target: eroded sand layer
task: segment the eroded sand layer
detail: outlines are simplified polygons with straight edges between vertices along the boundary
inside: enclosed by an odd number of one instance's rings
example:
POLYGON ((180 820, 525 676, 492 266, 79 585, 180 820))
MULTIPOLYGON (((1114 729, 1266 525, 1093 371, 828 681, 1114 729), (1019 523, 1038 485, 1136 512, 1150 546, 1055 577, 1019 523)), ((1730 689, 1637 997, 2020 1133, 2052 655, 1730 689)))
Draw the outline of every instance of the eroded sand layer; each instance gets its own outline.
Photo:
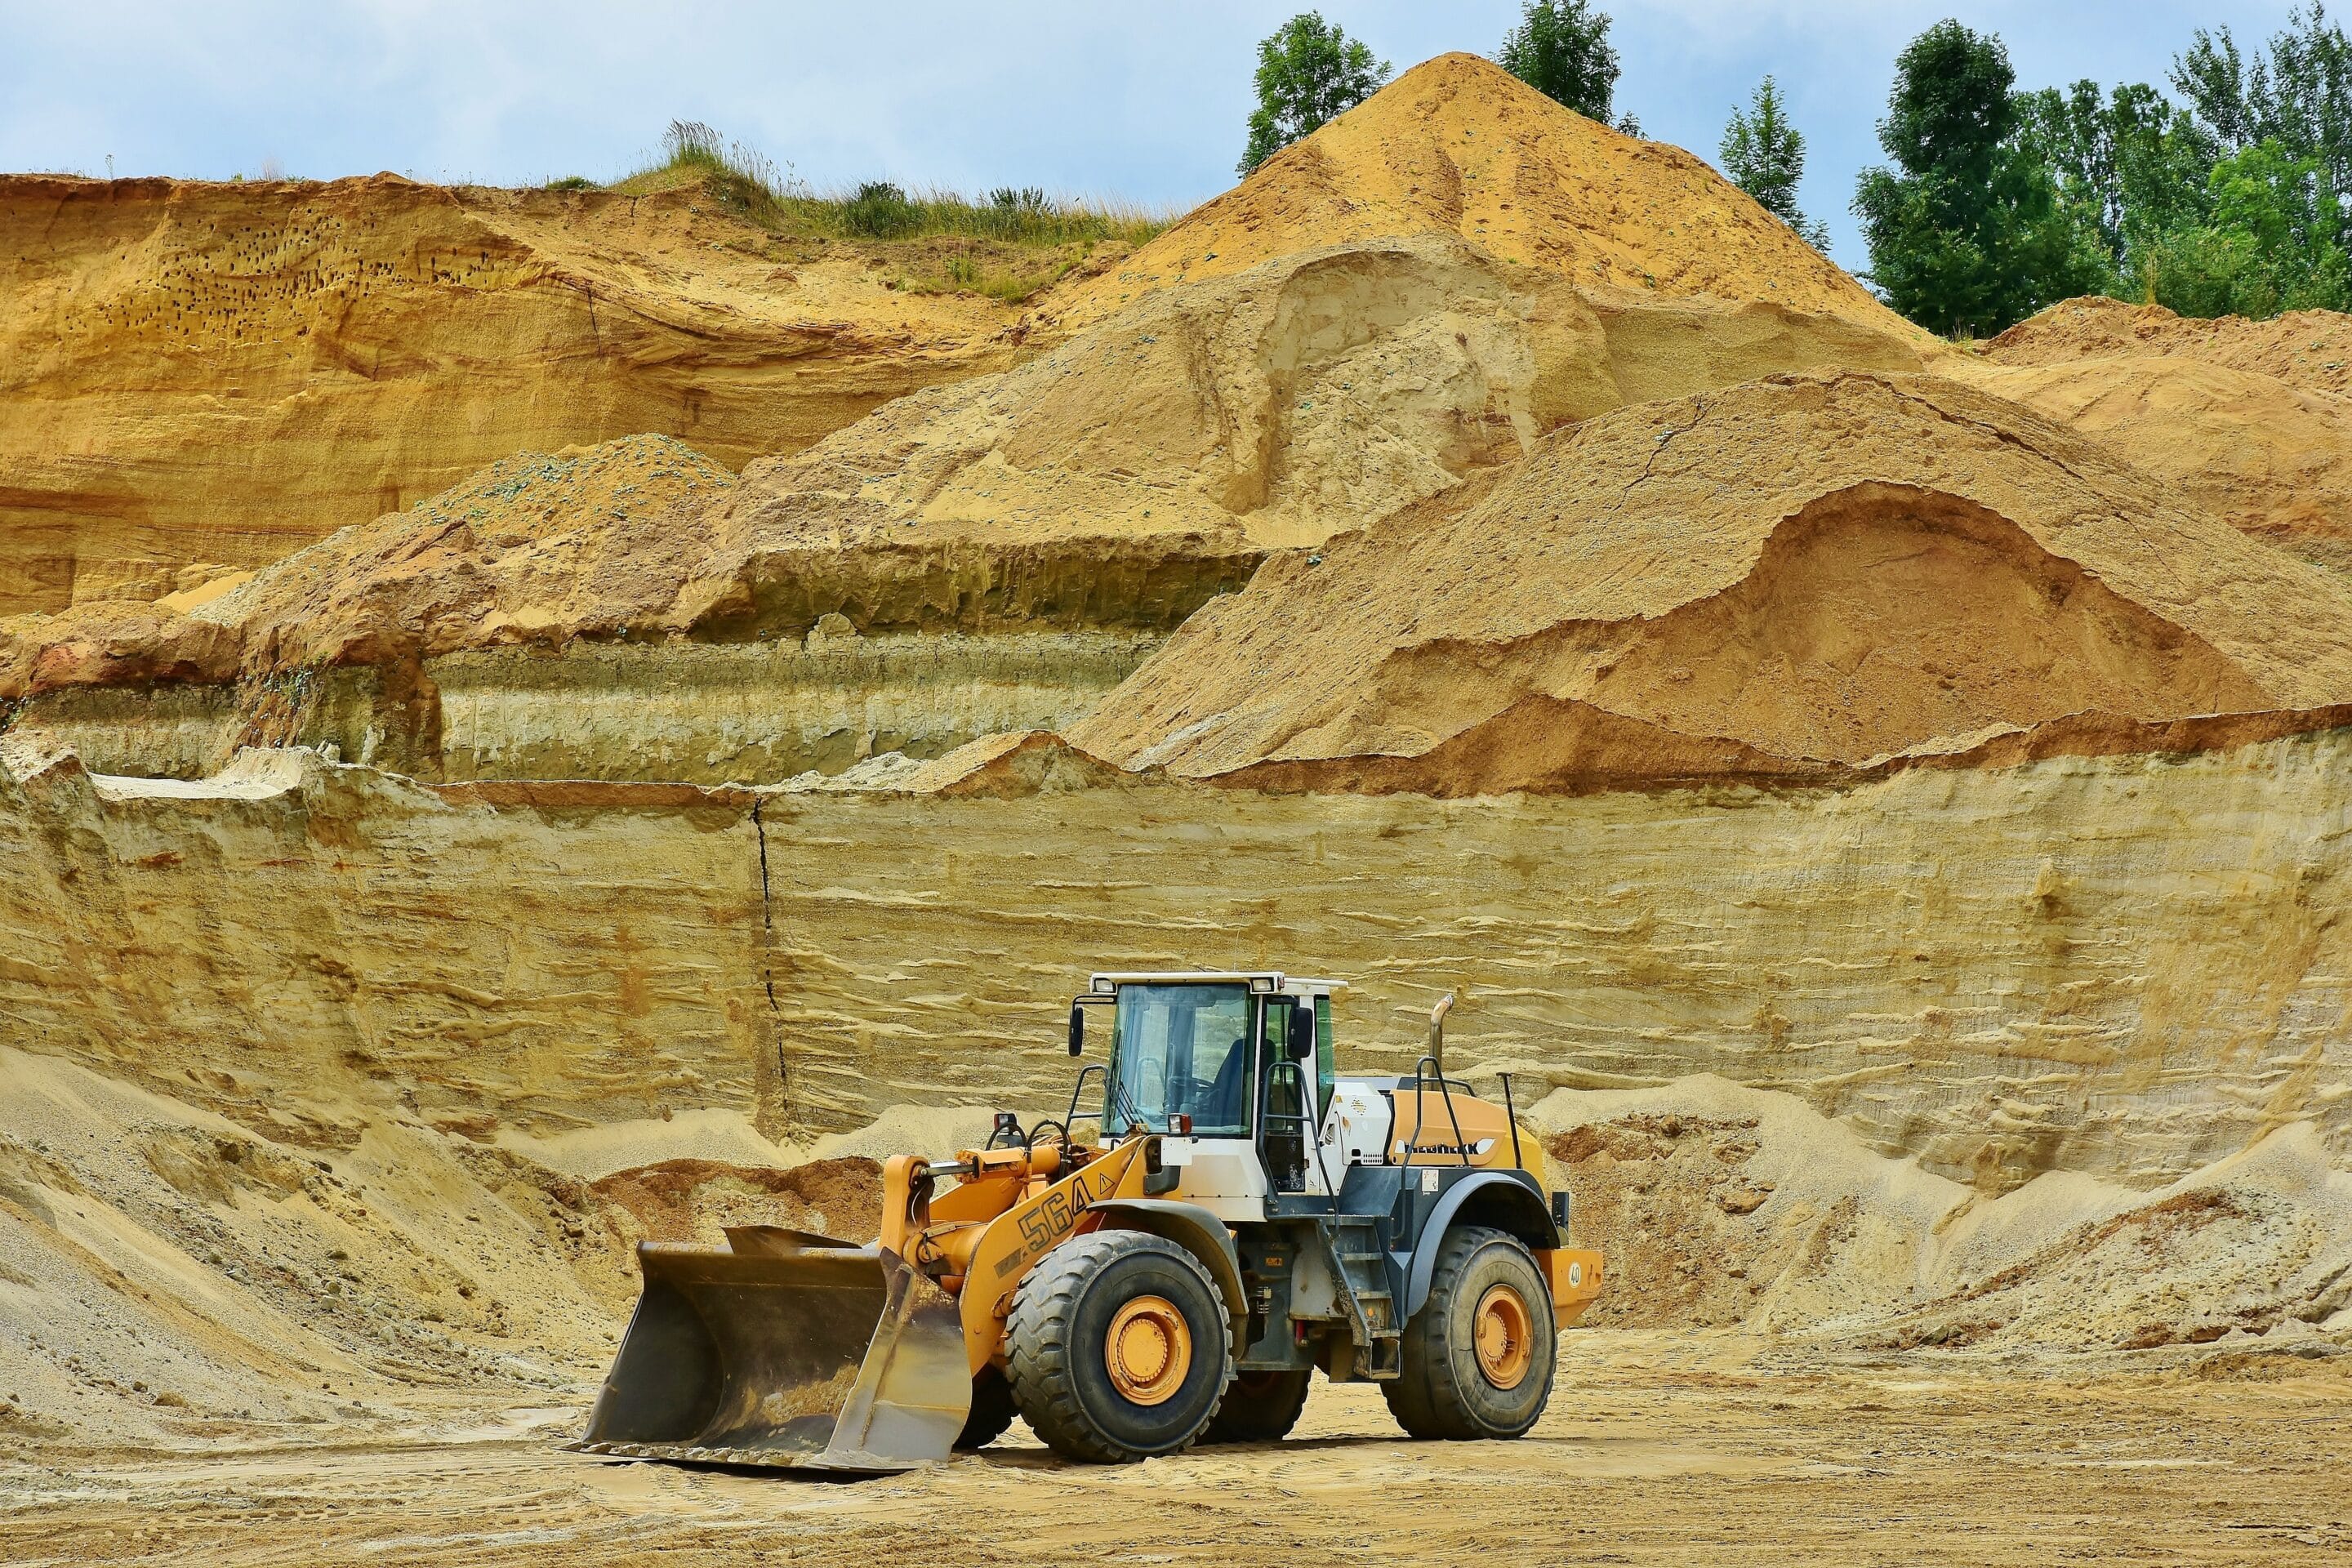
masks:
POLYGON ((442 776, 448 778, 643 778, 772 784, 812 769, 830 773, 880 752, 934 758, 984 734, 1070 724, 1136 668, 1164 639, 1145 634, 1039 632, 1035 634, 814 637, 807 643, 638 647, 574 647, 557 656, 514 653, 462 654, 433 663, 429 673, 440 694, 442 776))
POLYGON ((1072 724, 1143 662, 1165 638, 1142 631, 858 637, 843 634, 730 645, 573 643, 560 650, 499 648, 423 661, 421 681, 368 665, 234 685, 61 688, 25 701, 17 723, 75 750, 96 773, 195 780, 226 767, 239 746, 263 739, 335 750, 341 757, 429 780, 596 779, 774 784, 811 770, 831 773, 883 752, 933 758, 982 735, 1072 724))
POLYGON ((1461 991, 1453 1064, 1475 1074, 1517 1069, 1521 1088, 1642 1086, 1702 1071, 1790 1092, 1944 1174, 1995 1191, 2053 1169, 2156 1185, 2305 1118, 2339 1156, 2352 1130, 2343 1025, 2352 989, 2331 889, 2345 872, 2348 731, 2188 756, 2054 759, 2003 770, 1906 773, 1847 791, 1666 790, 1570 798, 1286 797, 1055 777, 1027 798, 480 784, 436 794, 366 770, 257 754, 222 784, 110 783, 26 756, 0 809, 0 995, 22 1044, 152 1081, 229 1052, 252 1115, 298 1121, 317 1085, 433 1115, 496 1115, 523 1131, 716 1107, 793 1137, 856 1127, 894 1103, 1050 1104, 1066 1092, 1061 999, 1087 968, 1266 964, 1351 978, 1342 1036, 1365 1066, 1409 1069, 1431 999, 1461 991))

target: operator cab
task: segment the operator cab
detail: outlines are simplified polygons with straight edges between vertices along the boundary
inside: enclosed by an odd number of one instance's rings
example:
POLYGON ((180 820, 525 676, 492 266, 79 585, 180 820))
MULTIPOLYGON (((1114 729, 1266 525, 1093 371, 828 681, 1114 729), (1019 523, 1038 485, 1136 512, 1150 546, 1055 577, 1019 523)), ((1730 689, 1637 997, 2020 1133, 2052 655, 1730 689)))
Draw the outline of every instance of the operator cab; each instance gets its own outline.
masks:
POLYGON ((1084 1009, 1097 1006, 1108 1013, 1112 1052, 1104 1074, 1103 1126, 1108 1130, 1139 1125, 1161 1135, 1162 1161, 1183 1169, 1186 1197, 1229 1221, 1260 1220, 1268 1193, 1327 1193, 1344 1173, 1316 1155, 1326 1115, 1335 1103, 1331 999, 1344 983, 1262 972, 1097 973, 1072 1009, 1072 1053, 1082 1050, 1084 1009))

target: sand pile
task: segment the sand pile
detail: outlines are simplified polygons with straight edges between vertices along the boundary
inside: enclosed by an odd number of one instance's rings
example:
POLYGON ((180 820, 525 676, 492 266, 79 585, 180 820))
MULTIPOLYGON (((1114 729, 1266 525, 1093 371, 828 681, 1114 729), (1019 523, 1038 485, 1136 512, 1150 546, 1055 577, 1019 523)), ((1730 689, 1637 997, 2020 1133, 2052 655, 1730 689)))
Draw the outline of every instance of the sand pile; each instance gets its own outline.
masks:
POLYGON ((1793 312, 1836 318, 1931 353, 1933 338, 1898 317, 1701 160, 1675 147, 1627 137, 1572 112, 1478 56, 1446 54, 1410 70, 1360 105, 1268 160, 1237 188, 1205 205, 1124 261, 1053 302, 1052 310, 1070 321, 1096 320, 1152 289, 1227 275, 1313 246, 1403 235, 1437 234, 1466 239, 1506 262, 1538 269, 1589 289, 1623 290, 1657 299, 1769 302, 1793 312))
POLYGON ((2352 569, 2352 319, 2330 312, 2305 312, 2266 322, 2183 320, 2158 307, 2129 307, 2112 300, 2077 300, 2053 307, 1991 342, 1981 359, 1960 356, 1938 362, 1937 369, 2100 440, 2181 497, 2260 539, 2338 570, 2352 569))
POLYGON ((592 1195, 625 1210, 646 1240, 715 1242, 732 1225, 778 1225, 860 1243, 872 1240, 880 1228, 881 1166, 872 1159, 851 1156, 815 1161, 785 1168, 730 1165, 696 1159, 677 1159, 610 1173, 590 1185, 592 1195))
POLYGON ((2170 355, 2272 378, 2297 390, 2334 397, 2352 396, 2352 314, 2321 310, 2294 311, 2263 322, 2233 316, 2212 319, 2183 318, 2158 305, 2131 305, 2103 297, 2061 301, 1984 343, 1984 359, 2006 366, 2054 365, 2080 360, 2170 355))
POLYGON ((1979 1192, 1868 1147, 1849 1129, 1788 1097, 1705 1076, 1638 1091, 1557 1091, 1529 1113, 1576 1202, 1576 1237, 1610 1256, 1612 1283, 1590 1319, 1596 1326, 1737 1325, 1875 1349, 2130 1351, 2222 1342, 2221 1349, 2324 1353, 2352 1342, 2352 1183, 2307 1123, 2288 1123, 2243 1151, 2163 1188, 2139 1191, 2077 1173, 2051 1173, 2009 1193, 1979 1192))
MULTIPOLYGON (((576 1406, 600 1377, 639 1285, 633 1249, 640 1239, 719 1241, 729 1224, 779 1224, 863 1241, 878 1225, 879 1165, 870 1157, 833 1157, 781 1168, 680 1158, 574 1177, 512 1152, 494 1117, 468 1129, 350 1102, 350 1134, 329 1142, 289 1142, 205 1108, 217 1094, 194 1068, 176 1095, 101 1076, 77 1065, 0 1047, 9 1094, 0 1098, 0 1450, 23 1445, 180 1447, 299 1441, 481 1421, 481 1411, 520 1403, 576 1406)), ((898 1152, 887 1135, 866 1142, 898 1152)))
POLYGON ((419 1392, 537 1391, 538 1400, 572 1398, 631 1295, 629 1237, 604 1219, 582 1185, 406 1119, 371 1119, 349 1143, 299 1144, 267 1137, 201 1107, 208 1089, 194 1077, 177 1098, 109 1079, 59 1060, 0 1049, 9 1091, 0 1098, 0 1391, 20 1415, 6 1436, 76 1444, 316 1440, 338 1427, 409 1425, 419 1392))
POLYGON ((2311 709, 2352 699, 2352 586, 2169 500, 2135 469, 2023 410, 1939 378, 1849 374, 1790 377, 1620 411, 1549 438, 1482 503, 1454 517, 1381 525, 1269 564, 1244 593, 1199 616, 1069 736, 1075 744, 1124 764, 1244 784, 1464 794, 1681 777, 1822 776, 1897 752, 1964 751, 1995 733, 2090 714, 2144 723, 2194 714, 2311 709))
POLYGON ((698 186, 646 195, 432 187, 387 174, 361 180, 233 184, 0 175, 0 615, 173 591, 193 563, 253 568, 341 527, 401 510, 505 456, 651 431, 684 437, 732 468, 755 456, 799 449, 903 392, 1014 363, 1014 308, 975 295, 919 295, 891 288, 890 245, 779 238, 729 214, 698 186))

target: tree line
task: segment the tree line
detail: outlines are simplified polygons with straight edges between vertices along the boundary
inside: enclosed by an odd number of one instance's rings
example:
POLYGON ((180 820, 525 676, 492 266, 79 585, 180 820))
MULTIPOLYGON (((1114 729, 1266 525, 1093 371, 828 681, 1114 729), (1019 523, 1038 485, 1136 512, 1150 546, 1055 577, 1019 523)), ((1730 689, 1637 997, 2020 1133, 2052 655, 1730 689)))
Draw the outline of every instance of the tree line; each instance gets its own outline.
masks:
MULTIPOLYGON (((2147 82, 2020 89, 2003 41, 1949 19, 1926 29, 1900 53, 1878 137, 1886 163, 1862 171, 1852 205, 1870 253, 1863 279, 1906 317, 1944 334, 1992 333, 2061 299, 2093 293, 2164 305, 2184 315, 2267 317, 2299 308, 2352 309, 2352 216, 2342 198, 2352 177, 2352 42, 2315 0, 2263 46, 2242 48, 2228 26, 2195 32, 2166 78, 2172 95, 2147 82)), ((1391 71, 1365 45, 1310 11, 1292 18, 1261 44, 1243 173, 1380 89, 1391 71)), ((1613 106, 1620 68, 1607 16, 1584 0, 1524 0, 1521 18, 1494 54, 1500 66, 1571 110, 1638 136, 1639 121, 1613 106)), ((1724 174, 1818 249, 1827 234, 1796 202, 1806 151, 1776 80, 1769 75, 1727 121, 1717 151, 1724 174)))

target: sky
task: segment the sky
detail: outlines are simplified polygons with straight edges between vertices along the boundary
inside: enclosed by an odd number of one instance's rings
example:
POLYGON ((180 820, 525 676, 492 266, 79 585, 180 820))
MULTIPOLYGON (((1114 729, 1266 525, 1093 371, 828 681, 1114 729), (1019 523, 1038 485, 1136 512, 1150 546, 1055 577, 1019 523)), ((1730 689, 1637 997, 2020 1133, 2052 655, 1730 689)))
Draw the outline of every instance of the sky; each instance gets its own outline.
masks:
MULTIPOLYGON (((1256 42, 1298 8, 1298 1, 874 0, 855 4, 494 0, 0 0, 0 169, 220 178, 276 173, 321 178, 392 169, 422 179, 518 184, 575 174, 609 181, 648 161, 672 118, 703 121, 822 188, 875 178, 978 192, 1007 184, 1182 209, 1229 186, 1243 146, 1256 42)), ((2170 61, 2200 28, 2230 25, 2242 44, 2265 38, 2284 22, 2290 0, 1914 4, 1905 0, 1602 0, 1622 62, 1616 104, 1638 116, 1645 133, 1715 160, 1725 121, 1767 72, 1776 77, 1810 145, 1802 202, 1831 227, 1832 255, 1852 269, 1867 264, 1848 205, 1858 171, 1879 159, 1874 134, 1897 52, 1911 37, 1948 15, 2006 40, 2022 88, 2093 79, 2164 82, 2170 61)), ((1324 0, 1318 9, 1399 69, 1452 49, 1492 55, 1519 12, 1518 0, 1324 0)))

